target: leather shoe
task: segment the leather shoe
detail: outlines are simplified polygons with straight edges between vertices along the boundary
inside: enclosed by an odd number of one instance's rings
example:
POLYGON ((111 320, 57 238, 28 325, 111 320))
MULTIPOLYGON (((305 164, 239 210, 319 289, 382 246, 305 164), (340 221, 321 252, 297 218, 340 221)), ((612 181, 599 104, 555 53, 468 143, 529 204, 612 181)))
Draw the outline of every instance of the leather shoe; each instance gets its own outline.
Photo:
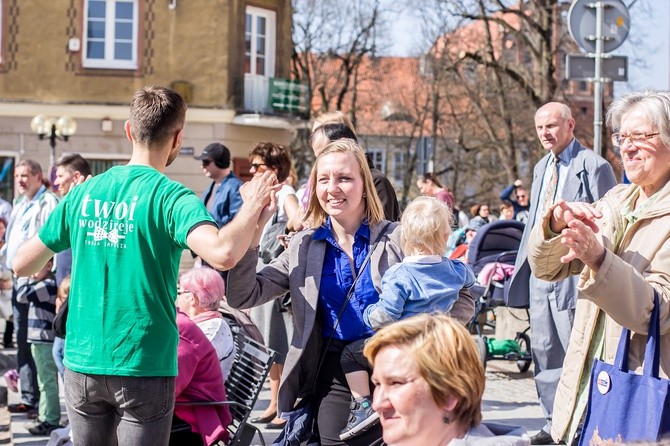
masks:
POLYGON ((277 415, 275 411, 267 416, 263 417, 256 417, 251 419, 250 422, 253 423, 260 423, 260 424, 264 423, 268 423, 274 419, 275 419, 276 415, 277 415))
POLYGON ((273 423, 271 422, 265 425, 264 428, 264 429, 269 430, 279 430, 283 429, 286 423, 287 422, 283 421, 280 423, 273 423))
POLYGON ((35 407, 31 405, 23 403, 19 403, 17 404, 11 404, 7 407, 9 412, 12 413, 26 413, 30 411, 35 409, 35 407))
POLYGON ((531 437, 531 445, 552 445, 556 444, 550 434, 544 431, 545 430, 540 430, 537 434, 531 437))

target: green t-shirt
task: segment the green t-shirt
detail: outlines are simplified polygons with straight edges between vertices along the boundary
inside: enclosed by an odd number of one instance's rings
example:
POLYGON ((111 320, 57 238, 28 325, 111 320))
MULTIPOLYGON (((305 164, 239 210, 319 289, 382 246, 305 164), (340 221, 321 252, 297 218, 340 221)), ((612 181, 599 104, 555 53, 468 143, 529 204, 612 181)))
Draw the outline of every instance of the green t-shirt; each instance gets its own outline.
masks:
POLYGON ((148 166, 116 166, 75 188, 60 202, 39 232, 40 239, 55 253, 72 247, 72 273, 64 364, 78 373, 124 376, 176 376, 178 336, 175 301, 179 262, 189 231, 202 224, 215 224, 205 207, 192 191, 148 166))

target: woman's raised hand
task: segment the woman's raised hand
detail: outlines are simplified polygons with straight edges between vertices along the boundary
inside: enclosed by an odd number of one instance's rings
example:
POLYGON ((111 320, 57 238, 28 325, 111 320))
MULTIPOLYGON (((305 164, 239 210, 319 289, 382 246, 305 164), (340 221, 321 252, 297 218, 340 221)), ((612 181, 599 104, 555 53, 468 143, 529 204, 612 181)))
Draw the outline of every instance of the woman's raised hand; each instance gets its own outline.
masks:
POLYGON ((568 203, 561 199, 552 210, 551 230, 555 232, 560 232, 562 244, 569 248, 568 253, 561 258, 561 262, 567 263, 575 259, 580 260, 591 269, 597 272, 604 260, 605 250, 603 243, 597 235, 598 229, 595 220, 602 217, 602 213, 592 205, 588 203, 576 202, 568 203))
POLYGON ((568 227, 570 222, 574 220, 580 221, 591 228, 596 233, 598 230, 595 220, 602 217, 602 213, 591 204, 584 202, 566 202, 565 200, 559 199, 552 209, 552 217, 550 223, 551 230, 556 233, 560 233, 564 228, 568 227))

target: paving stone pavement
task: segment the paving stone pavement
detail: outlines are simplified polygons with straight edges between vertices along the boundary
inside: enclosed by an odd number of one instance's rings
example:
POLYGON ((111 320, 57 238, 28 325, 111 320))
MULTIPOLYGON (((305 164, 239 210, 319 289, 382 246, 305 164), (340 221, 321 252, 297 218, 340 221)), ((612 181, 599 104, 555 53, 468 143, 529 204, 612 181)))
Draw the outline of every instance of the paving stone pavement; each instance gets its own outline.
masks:
MULTIPOLYGON (((544 424, 544 417, 538 403, 533 378, 532 367, 528 372, 520 373, 515 362, 492 360, 487 363, 486 384, 482 405, 483 419, 487 421, 495 421, 501 423, 521 426, 525 427, 530 435, 536 433, 544 424)), ((12 444, 28 446, 44 446, 47 442, 47 437, 36 437, 29 434, 23 426, 28 421, 24 415, 12 414, 11 419, 12 444)), ((261 395, 250 418, 259 416, 269 403, 269 392, 267 385, 261 395)), ((272 441, 278 436, 279 431, 262 429, 263 425, 259 425, 266 445, 270 445, 272 441)), ((3 422, 3 416, 8 419, 6 408, 1 408, 0 413, 0 431, 7 421, 3 422)), ((19 401, 19 395, 10 391, 8 397, 9 404, 19 401)), ((258 446, 262 444, 257 435, 252 445, 258 446)), ((65 411, 61 392, 61 402, 63 414, 65 420, 65 411)), ((4 378, 0 378, 0 386, 4 386, 4 378)), ((0 434, 0 444, 4 443, 0 434)))
MULTIPOLYGON (((546 423, 537 399, 532 370, 520 374, 515 362, 507 361, 492 360, 487 363, 486 376, 486 385, 482 405, 483 420, 488 421, 494 421, 505 424, 524 426, 531 436, 538 432, 546 423)), ((261 394, 251 417, 259 416, 269 403, 269 392, 265 390, 261 394)), ((262 431, 267 446, 278 436, 278 431, 262 431)), ((255 441, 251 446, 261 446, 260 441, 255 441)))

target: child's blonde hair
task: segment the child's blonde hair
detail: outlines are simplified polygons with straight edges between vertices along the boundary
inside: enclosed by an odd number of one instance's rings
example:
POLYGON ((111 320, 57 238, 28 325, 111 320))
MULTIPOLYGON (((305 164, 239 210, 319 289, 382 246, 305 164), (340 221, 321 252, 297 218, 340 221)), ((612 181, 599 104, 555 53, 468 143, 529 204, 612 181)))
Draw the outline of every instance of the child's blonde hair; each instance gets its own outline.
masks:
POLYGON ((407 255, 423 254, 428 255, 438 255, 442 256, 446 253, 448 239, 452 232, 451 223, 453 216, 452 212, 446 204, 436 198, 428 196, 422 196, 412 200, 402 214, 401 223, 401 238, 403 245, 403 249, 407 255))
POLYGON ((71 276, 67 274, 61 281, 60 285, 59 285, 57 294, 59 299, 64 300, 68 298, 70 291, 71 280, 71 276))

